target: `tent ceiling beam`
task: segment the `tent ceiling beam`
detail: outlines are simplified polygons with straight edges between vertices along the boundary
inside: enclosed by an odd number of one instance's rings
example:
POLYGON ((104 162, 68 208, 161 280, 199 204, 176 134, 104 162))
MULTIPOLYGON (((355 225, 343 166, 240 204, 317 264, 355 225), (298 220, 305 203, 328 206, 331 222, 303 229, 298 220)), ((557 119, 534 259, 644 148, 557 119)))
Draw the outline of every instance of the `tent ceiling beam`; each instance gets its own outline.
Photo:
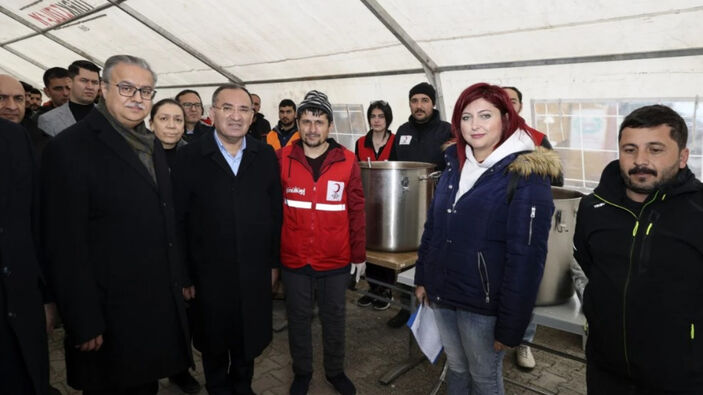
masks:
POLYGON ((1 47, 5 50, 32 64, 36 66, 42 70, 45 70, 49 68, 32 58, 27 56, 21 52, 14 49, 13 48, 2 45, 1 47))
POLYGON ((445 109, 443 97, 443 92, 439 75, 441 71, 438 66, 424 50, 380 4, 377 0, 360 0, 383 25, 391 32, 422 65, 425 71, 426 76, 435 88, 437 92, 437 107, 442 115, 445 113, 445 109))
MULTIPOLYGON (((10 44, 37 36, 42 35, 47 38, 69 50, 102 67, 104 63, 78 48, 51 34, 50 31, 59 29, 64 25, 76 23, 75 22, 113 6, 113 4, 105 4, 96 8, 77 17, 57 24, 48 28, 40 29, 0 4, 0 12, 35 32, 5 42, 0 45, 6 49, 5 46, 10 44)), ((118 0, 119 3, 125 0, 118 0)), ((36 65, 33 61, 32 63, 36 65)))
MULTIPOLYGON (((282 83, 323 80, 370 77, 389 76, 411 74, 420 74, 424 73, 424 69, 419 69, 392 70, 388 71, 359 73, 311 76, 275 79, 257 80, 244 81, 245 85, 256 84, 265 84, 282 83)), ((207 83, 203 84, 173 85, 160 85, 156 87, 159 89, 182 89, 194 87, 216 87, 222 85, 222 83, 207 83)))
POLYGON ((242 80, 219 65, 205 55, 178 38, 173 34, 164 29, 154 22, 142 14, 127 5, 123 4, 121 0, 107 0, 122 11, 134 19, 138 21, 165 39, 189 54, 229 80, 239 84, 245 84, 242 80))
MULTIPOLYGON (((703 56, 703 48, 689 48, 685 49, 642 52, 586 56, 582 57, 567 57, 491 63, 448 66, 439 67, 438 72, 509 68, 586 63, 635 60, 693 56, 703 56)), ((344 74, 296 77, 290 78, 245 81, 246 84, 262 84, 285 83, 337 79, 358 78, 414 74, 422 74, 424 69, 405 69, 377 72, 356 73, 344 74)), ((158 89, 181 89, 197 87, 217 87, 222 83, 205 83, 203 84, 171 85, 159 85, 158 89)))
POLYGON ((479 64, 444 66, 439 68, 439 72, 490 69, 529 67, 554 65, 575 64, 635 60, 680 57, 695 56, 699 56, 703 55, 703 47, 693 48, 667 50, 612 54, 597 55, 574 57, 551 58, 515 61, 499 62, 479 64))

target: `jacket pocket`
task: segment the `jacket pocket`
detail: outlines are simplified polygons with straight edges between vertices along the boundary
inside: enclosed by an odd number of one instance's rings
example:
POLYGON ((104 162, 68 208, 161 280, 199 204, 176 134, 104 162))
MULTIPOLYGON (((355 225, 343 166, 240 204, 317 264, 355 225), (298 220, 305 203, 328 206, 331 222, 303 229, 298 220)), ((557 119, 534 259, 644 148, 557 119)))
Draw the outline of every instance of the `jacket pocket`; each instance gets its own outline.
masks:
POLYGON ((477 254, 477 263, 479 275, 480 275, 481 285, 484 293, 485 299, 484 299, 486 304, 490 303, 490 284, 488 272, 487 267, 483 254, 480 250, 477 254))

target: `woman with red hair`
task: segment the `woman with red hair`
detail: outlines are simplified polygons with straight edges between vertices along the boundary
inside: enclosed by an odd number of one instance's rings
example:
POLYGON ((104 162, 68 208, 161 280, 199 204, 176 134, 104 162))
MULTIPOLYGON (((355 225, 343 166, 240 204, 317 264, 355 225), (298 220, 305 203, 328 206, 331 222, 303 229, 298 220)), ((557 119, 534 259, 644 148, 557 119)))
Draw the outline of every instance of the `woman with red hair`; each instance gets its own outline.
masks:
POLYGON ((505 349, 518 345, 530 320, 546 257, 548 234, 554 209, 549 180, 560 175, 560 161, 555 152, 540 147, 544 135, 526 125, 524 120, 516 113, 507 95, 499 86, 477 83, 464 90, 457 101, 452 118, 452 130, 456 143, 445 150, 447 166, 440 179, 429 211, 419 251, 415 277, 417 299, 433 308, 448 363, 448 394, 503 394, 502 362, 505 349))

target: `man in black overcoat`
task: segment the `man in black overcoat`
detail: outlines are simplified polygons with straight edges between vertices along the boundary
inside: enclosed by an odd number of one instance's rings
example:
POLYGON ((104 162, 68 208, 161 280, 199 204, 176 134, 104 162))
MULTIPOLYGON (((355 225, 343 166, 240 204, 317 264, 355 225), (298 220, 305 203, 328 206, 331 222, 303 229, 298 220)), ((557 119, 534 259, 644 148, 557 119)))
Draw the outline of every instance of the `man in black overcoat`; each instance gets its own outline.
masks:
POLYGON ((184 370, 191 362, 183 288, 183 262, 176 242, 174 209, 169 171, 162 146, 146 128, 143 121, 151 109, 156 76, 145 60, 127 55, 116 55, 106 61, 101 84, 104 99, 83 120, 68 128, 49 143, 42 159, 42 198, 45 252, 60 313, 66 329, 65 347, 68 384, 89 394, 155 394, 158 390, 158 379, 184 370))
POLYGON ((0 119, 0 394, 46 394, 48 389, 48 365, 47 342, 43 301, 44 282, 36 255, 37 181, 30 139, 21 126, 4 119, 0 119))
POLYGON ((178 228, 184 240, 189 271, 194 289, 193 314, 194 345, 202 354, 207 391, 211 394, 252 394, 251 385, 255 359, 272 340, 272 281, 278 276, 282 197, 278 164, 273 149, 247 133, 253 116, 252 101, 247 90, 236 85, 225 85, 218 88, 213 95, 210 115, 216 129, 180 149, 173 172, 178 228))

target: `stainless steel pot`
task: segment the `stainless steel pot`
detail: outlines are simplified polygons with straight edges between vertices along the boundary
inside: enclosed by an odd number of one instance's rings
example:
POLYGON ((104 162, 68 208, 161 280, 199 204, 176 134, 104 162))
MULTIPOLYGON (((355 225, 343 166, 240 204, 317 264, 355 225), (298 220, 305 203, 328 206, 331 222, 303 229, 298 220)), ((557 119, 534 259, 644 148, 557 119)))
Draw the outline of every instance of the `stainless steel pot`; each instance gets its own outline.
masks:
POLYGON ((371 250, 391 252, 416 251, 419 247, 428 208, 431 201, 434 189, 434 179, 438 178, 440 172, 431 173, 435 166, 431 163, 399 161, 377 161, 372 162, 360 162, 362 181, 365 195, 366 223, 366 247, 371 250))
POLYGON ((567 302, 572 296, 574 291, 570 268, 570 264, 573 254, 573 237, 576 221, 576 215, 580 199, 584 196, 581 192, 552 186, 552 193, 554 201, 555 209, 552 219, 548 243, 548 252, 545 265, 544 273, 537 296, 536 305, 541 306, 561 304, 567 302))

